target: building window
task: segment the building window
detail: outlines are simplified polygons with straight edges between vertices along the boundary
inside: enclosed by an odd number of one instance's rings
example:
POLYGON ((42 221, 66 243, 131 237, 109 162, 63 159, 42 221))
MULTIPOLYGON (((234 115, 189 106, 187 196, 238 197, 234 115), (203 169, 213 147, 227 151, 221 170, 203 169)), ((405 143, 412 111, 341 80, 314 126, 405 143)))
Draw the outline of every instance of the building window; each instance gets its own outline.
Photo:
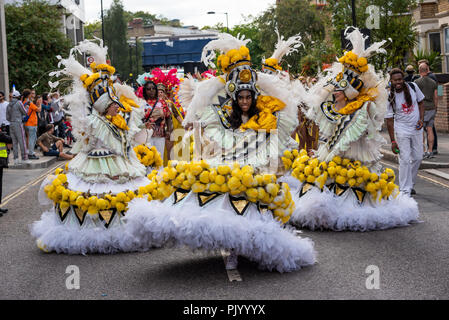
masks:
POLYGON ((440 34, 439 32, 435 32, 433 33, 429 33, 429 47, 430 51, 434 51, 440 53, 441 55, 441 47, 440 34))

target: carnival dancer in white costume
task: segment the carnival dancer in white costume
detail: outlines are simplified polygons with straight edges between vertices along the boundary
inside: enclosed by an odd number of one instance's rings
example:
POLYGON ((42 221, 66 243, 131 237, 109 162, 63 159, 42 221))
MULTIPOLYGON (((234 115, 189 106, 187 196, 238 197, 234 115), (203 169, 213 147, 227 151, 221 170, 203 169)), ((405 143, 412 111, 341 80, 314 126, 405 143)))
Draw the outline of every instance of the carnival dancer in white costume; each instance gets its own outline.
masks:
POLYGON ((191 162, 171 161, 158 178, 161 187, 172 190, 173 194, 163 202, 134 199, 130 204, 126 220, 128 225, 134 225, 134 235, 144 242, 152 243, 155 239, 174 240, 177 244, 186 245, 193 249, 219 250, 226 249, 231 251, 226 267, 230 269, 236 268, 238 254, 258 263, 260 267, 281 272, 292 271, 315 263, 316 258, 312 240, 299 238, 291 227, 282 227, 287 222, 294 207, 288 185, 278 183, 276 175, 280 173, 278 161, 284 150, 296 146, 296 142, 290 138, 291 131, 296 125, 296 106, 288 91, 288 87, 279 78, 264 74, 257 75, 251 67, 249 51, 246 45, 249 40, 238 39, 226 34, 221 34, 218 39, 206 45, 203 52, 203 61, 210 66, 217 49, 223 54, 218 57, 218 65, 225 74, 197 83, 185 80, 180 89, 181 100, 187 114, 183 124, 187 127, 194 127, 196 148, 202 147, 201 160, 191 162))
POLYGON ((309 107, 306 116, 316 122, 319 127, 322 142, 315 156, 310 159, 305 151, 286 152, 283 159, 285 166, 292 169, 292 176, 301 181, 295 197, 296 209, 290 222, 301 227, 313 229, 324 229, 362 231, 384 229, 406 225, 417 220, 419 214, 416 202, 411 198, 398 192, 393 169, 383 170, 379 162, 382 156, 380 149, 385 142, 380 132, 386 111, 387 99, 387 79, 376 72, 373 66, 369 64, 367 59, 375 52, 385 52, 381 47, 386 41, 379 42, 365 49, 365 37, 356 29, 345 36, 352 44, 353 48, 335 63, 326 77, 322 79, 311 89, 305 102, 309 107))
POLYGON ((58 169, 53 176, 48 177, 41 187, 39 199, 43 205, 52 203, 54 207, 43 214, 40 221, 35 222, 32 226, 32 234, 37 240, 38 247, 47 252, 53 251, 71 254, 106 253, 141 250, 139 243, 127 230, 123 222, 128 202, 136 196, 147 198, 149 192, 144 188, 152 182, 146 175, 146 166, 156 166, 161 164, 161 160, 154 147, 150 150, 145 144, 148 134, 142 123, 143 109, 138 107, 141 102, 135 96, 131 87, 113 83, 115 69, 106 63, 107 48, 86 40, 72 50, 68 59, 60 59, 64 69, 54 74, 68 76, 74 81, 71 93, 65 96, 71 110, 77 142, 71 152, 78 154, 66 167, 65 171, 58 169), (75 58, 75 52, 88 53, 95 57, 95 62, 90 65, 90 70, 80 65, 75 58))

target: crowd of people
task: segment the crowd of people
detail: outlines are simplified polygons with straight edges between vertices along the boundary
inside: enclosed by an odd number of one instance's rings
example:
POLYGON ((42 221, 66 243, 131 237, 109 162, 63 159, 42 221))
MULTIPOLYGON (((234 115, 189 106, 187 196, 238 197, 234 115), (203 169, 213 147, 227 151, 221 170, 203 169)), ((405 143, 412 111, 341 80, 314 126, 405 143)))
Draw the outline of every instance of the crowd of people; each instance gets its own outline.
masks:
POLYGON ((44 156, 56 156, 66 159, 71 159, 71 155, 63 154, 62 149, 58 146, 67 147, 71 147, 73 140, 71 120, 70 116, 64 108, 64 102, 61 100, 58 92, 37 94, 34 89, 24 89, 21 94, 14 86, 7 100, 4 92, 0 92, 0 117, 1 131, 12 138, 11 148, 13 152, 13 161, 14 165, 25 164, 29 164, 34 160, 40 159, 35 150, 39 147, 44 156), (54 134, 51 140, 53 141, 52 145, 46 147, 45 142, 50 140, 44 136, 54 129, 54 134), (49 152, 49 149, 59 150, 57 152, 49 152), (56 141, 60 141, 56 147, 56 141))

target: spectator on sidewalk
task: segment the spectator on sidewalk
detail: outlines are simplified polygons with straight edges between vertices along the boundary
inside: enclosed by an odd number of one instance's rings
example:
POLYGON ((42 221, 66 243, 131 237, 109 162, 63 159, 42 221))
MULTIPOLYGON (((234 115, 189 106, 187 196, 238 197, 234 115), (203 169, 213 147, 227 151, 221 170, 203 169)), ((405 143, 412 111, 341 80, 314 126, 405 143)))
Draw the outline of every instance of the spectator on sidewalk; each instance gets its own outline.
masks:
POLYGON ((21 101, 21 96, 19 92, 15 90, 12 94, 12 98, 11 102, 7 105, 7 114, 6 118, 10 123, 10 134, 12 139, 14 156, 14 164, 16 165, 21 163, 32 163, 28 158, 28 152, 26 146, 26 142, 24 129, 23 124, 23 119, 27 113, 21 101), (20 148, 22 157, 22 161, 19 160, 19 146, 20 148))
POLYGON ((10 125, 8 120, 7 122, 6 115, 6 110, 9 103, 6 99, 4 92, 0 91, 0 122, 1 130, 8 135, 10 135, 10 129, 9 131, 10 125))
POLYGON ((438 99, 438 87, 437 83, 428 76, 429 68, 427 64, 423 63, 419 66, 420 79, 416 80, 415 82, 423 93, 425 97, 424 102, 425 111, 424 118, 424 129, 426 133, 424 133, 424 142, 427 135, 427 142, 425 146, 424 158, 429 158, 434 157, 433 152, 434 138, 433 129, 435 117, 437 111, 438 99))
POLYGON ((69 115, 65 115, 64 117, 64 121, 63 121, 65 128, 65 132, 64 137, 65 135, 67 145, 71 146, 72 142, 74 142, 74 138, 72 134, 73 127, 72 126, 71 122, 71 118, 69 115))
POLYGON ((43 156, 54 156, 62 158, 66 160, 70 160, 75 156, 67 154, 63 152, 63 139, 53 135, 54 131, 54 124, 48 124, 46 128, 46 132, 39 137, 37 143, 43 152, 43 156))
MULTIPOLYGON (((30 98, 32 93, 30 89, 24 89, 22 93, 21 99, 22 105, 23 103, 24 108, 27 113, 24 119, 23 123, 25 123, 29 117, 28 110, 31 102, 30 98)), ((28 146, 29 137, 28 135, 28 131, 25 130, 25 136, 26 146, 28 146)))
POLYGON ((59 126, 63 120, 63 116, 64 114, 63 112, 61 103, 58 92, 56 92, 52 94, 52 102, 50 106, 51 110, 51 115, 53 122, 56 136, 61 137, 62 132, 61 134, 59 127, 59 126))
MULTIPOLYGON (((1 206, 2 194, 2 187, 3 173, 3 169, 8 167, 8 150, 11 149, 12 145, 11 146, 12 141, 11 137, 7 134, 1 130, 0 131, 0 204, 1 206)), ((9 210, 5 208, 0 208, 0 217, 5 213, 9 210)))
POLYGON ((25 129, 28 133, 28 158, 35 160, 40 159, 36 155, 34 150, 36 145, 37 136, 38 114, 41 110, 42 97, 39 95, 34 97, 34 101, 30 103, 27 114, 29 115, 28 121, 24 123, 25 129))
POLYGON ((419 78, 419 76, 415 74, 415 70, 413 66, 412 65, 408 65, 405 70, 407 74, 407 75, 404 79, 404 81, 409 82, 413 82, 419 78))
POLYGON ((416 194, 414 187, 418 170, 422 160, 423 154, 423 137, 424 103, 424 95, 416 84, 412 82, 408 84, 404 80, 404 74, 400 69, 395 68, 390 71, 391 87, 386 117, 388 130, 391 141, 393 153, 399 150, 399 183, 400 191, 406 194, 416 194))
POLYGON ((45 132, 45 128, 48 123, 47 111, 46 111, 43 98, 44 94, 43 93, 42 99, 42 103, 40 104, 41 108, 40 112, 37 113, 37 137, 38 137, 45 132))

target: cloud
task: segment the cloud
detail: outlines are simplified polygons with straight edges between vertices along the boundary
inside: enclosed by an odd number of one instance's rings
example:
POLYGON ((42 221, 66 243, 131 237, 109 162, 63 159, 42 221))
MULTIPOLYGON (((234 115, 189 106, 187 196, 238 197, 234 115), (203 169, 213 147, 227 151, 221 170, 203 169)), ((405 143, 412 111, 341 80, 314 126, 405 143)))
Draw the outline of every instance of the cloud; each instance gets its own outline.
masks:
MULTIPOLYGON (((221 22, 226 26, 226 15, 221 13, 228 12, 229 27, 245 22, 243 16, 251 15, 255 16, 263 12, 271 5, 275 4, 275 0, 247 0, 242 4, 242 0, 230 0, 226 1, 210 0, 206 1, 202 0, 180 0, 156 1, 152 0, 148 1, 136 0, 123 0, 125 10, 134 12, 139 11, 146 11, 157 15, 161 15, 169 19, 179 19, 185 25, 195 25, 201 28, 206 25, 214 25, 221 22), (208 16, 207 11, 214 11, 218 14, 208 16)), ((87 23, 101 18, 101 10, 100 1, 85 1, 87 23)), ((103 0, 103 6, 105 10, 111 7, 112 0, 103 0)))

